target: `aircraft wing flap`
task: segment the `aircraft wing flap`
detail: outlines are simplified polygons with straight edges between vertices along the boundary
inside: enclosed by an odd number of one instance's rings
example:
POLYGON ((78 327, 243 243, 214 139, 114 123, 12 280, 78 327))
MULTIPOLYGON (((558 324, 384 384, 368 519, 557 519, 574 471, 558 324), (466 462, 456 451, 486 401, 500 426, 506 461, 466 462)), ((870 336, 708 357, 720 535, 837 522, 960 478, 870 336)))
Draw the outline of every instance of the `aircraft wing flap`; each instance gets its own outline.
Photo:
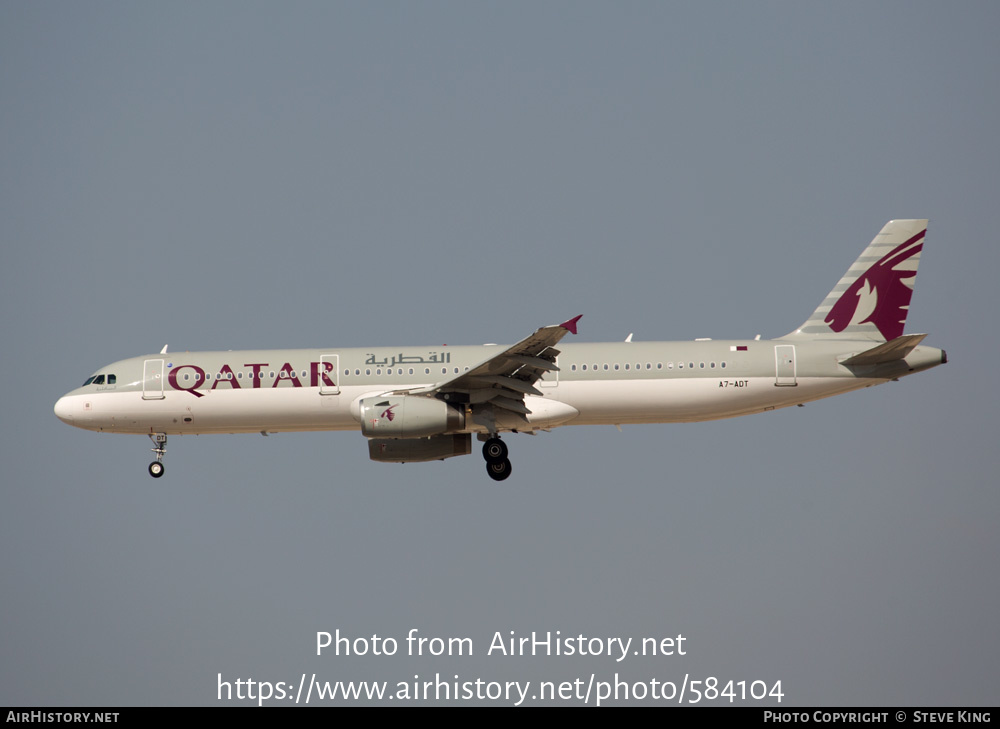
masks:
POLYGON ((558 372, 559 368, 554 363, 554 357, 558 356, 559 351, 549 347, 544 353, 546 357, 552 357, 552 359, 534 356, 515 354, 505 354, 504 358, 513 362, 548 372, 553 371, 558 372))
POLYGON ((517 400, 500 395, 491 399, 490 402, 497 407, 524 415, 531 415, 531 410, 524 404, 522 400, 517 400))
POLYGON ((924 334, 912 334, 897 337, 842 361, 841 364, 851 366, 864 366, 881 364, 903 359, 928 335, 924 334))
POLYGON ((542 392, 537 389, 528 381, 515 376, 483 375, 478 375, 473 377, 469 377, 467 381, 468 386, 474 389, 487 388, 494 386, 511 390, 524 394, 531 394, 541 396, 542 392))

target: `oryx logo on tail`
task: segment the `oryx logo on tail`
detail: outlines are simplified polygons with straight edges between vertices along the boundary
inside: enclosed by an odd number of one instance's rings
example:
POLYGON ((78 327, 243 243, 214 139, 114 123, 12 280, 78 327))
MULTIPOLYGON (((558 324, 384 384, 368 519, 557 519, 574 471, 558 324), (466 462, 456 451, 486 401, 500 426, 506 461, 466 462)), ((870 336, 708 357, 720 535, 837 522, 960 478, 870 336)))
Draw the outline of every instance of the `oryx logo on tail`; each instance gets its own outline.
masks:
POLYGON ((852 283, 836 302, 824 320, 834 332, 842 332, 851 324, 873 323, 885 339, 890 340, 902 335, 916 275, 916 257, 922 249, 926 228, 895 248, 880 259, 852 283))
POLYGON ((896 219, 888 222, 849 268, 806 321, 798 328, 782 338, 830 338, 888 342, 903 334, 928 224, 928 219, 896 219))

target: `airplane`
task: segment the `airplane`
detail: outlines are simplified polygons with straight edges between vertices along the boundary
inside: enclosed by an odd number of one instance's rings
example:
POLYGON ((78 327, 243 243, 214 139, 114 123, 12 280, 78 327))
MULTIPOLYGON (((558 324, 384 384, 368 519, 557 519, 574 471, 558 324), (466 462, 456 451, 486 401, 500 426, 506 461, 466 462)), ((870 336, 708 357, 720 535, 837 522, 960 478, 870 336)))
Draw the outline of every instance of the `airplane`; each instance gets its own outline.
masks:
POLYGON ((471 453, 473 433, 478 437, 489 476, 498 482, 510 477, 512 468, 503 434, 544 432, 559 426, 692 422, 734 417, 794 406, 894 380, 947 362, 946 351, 921 344, 926 334, 903 334, 928 220, 890 220, 804 323, 789 334, 770 340, 753 339, 644 342, 560 343, 566 334, 576 334, 580 315, 556 325, 542 327, 514 345, 370 347, 168 353, 168 348, 101 367, 80 386, 58 399, 53 410, 61 421, 86 430, 148 435, 156 457, 147 469, 154 478, 162 477, 168 435, 358 430, 367 438, 370 460, 397 463, 441 460, 471 453))

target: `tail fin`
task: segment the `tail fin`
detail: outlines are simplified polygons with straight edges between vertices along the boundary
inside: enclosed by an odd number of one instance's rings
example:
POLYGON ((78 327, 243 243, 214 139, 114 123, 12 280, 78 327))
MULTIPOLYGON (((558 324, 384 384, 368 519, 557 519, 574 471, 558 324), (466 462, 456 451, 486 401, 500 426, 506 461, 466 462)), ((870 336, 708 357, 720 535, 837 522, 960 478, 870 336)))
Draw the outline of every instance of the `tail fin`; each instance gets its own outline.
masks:
POLYGON ((887 341, 902 336, 928 222, 925 218, 889 221, 808 319, 785 338, 814 337, 887 341))

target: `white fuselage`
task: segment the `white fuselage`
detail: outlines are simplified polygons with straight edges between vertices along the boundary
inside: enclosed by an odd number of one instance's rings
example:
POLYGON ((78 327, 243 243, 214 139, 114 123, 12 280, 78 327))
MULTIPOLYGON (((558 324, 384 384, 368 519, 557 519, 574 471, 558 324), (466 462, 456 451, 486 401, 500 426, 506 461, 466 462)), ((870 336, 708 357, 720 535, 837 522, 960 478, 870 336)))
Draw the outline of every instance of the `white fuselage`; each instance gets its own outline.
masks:
MULTIPOLYGON (((494 345, 440 348, 287 350, 158 354, 123 360, 100 369, 90 383, 67 394, 54 407, 60 419, 77 427, 102 432, 185 434, 341 430, 360 430, 359 399, 368 396, 395 393, 426 387, 473 367, 492 356, 494 345)), ((529 426, 519 431, 567 425, 691 422, 725 418, 790 406, 877 384, 942 362, 942 350, 920 346, 896 366, 857 372, 837 362, 872 345, 868 342, 800 342, 793 346, 780 341, 730 341, 564 344, 558 359, 558 368, 536 384, 541 395, 528 394, 524 399, 529 426), (788 352, 792 360, 781 365, 778 351, 788 352)), ((484 430, 470 420, 461 432, 484 430)))

